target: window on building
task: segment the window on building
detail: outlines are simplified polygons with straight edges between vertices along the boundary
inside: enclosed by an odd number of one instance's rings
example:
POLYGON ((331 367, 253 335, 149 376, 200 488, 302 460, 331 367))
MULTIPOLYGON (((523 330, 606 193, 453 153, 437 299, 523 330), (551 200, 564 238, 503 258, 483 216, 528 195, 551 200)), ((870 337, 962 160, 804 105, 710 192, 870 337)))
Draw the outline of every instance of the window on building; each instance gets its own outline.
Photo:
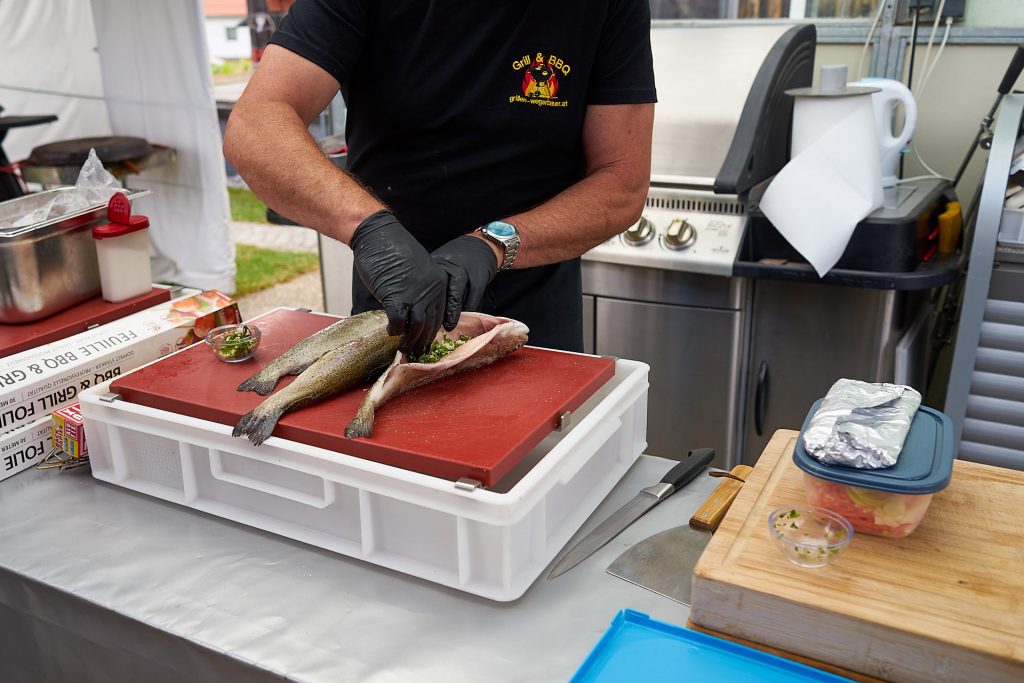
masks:
POLYGON ((233 26, 228 26, 230 27, 226 27, 226 39, 229 41, 237 41, 237 27, 233 26))
POLYGON ((879 0, 650 0, 653 19, 701 19, 828 18, 853 18, 870 17, 879 0))

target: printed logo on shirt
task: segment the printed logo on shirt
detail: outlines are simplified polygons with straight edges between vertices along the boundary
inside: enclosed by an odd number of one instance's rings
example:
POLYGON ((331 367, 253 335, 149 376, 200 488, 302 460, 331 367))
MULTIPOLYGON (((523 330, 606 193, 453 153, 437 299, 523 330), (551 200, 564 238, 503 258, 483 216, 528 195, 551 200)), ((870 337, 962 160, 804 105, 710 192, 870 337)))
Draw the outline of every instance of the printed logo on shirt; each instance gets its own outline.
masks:
POLYGON ((561 58, 553 54, 546 55, 538 51, 533 57, 526 55, 514 61, 512 67, 515 72, 523 72, 520 87, 522 93, 509 96, 509 102, 554 107, 568 107, 568 101, 558 97, 560 78, 568 77, 571 71, 570 65, 561 58))

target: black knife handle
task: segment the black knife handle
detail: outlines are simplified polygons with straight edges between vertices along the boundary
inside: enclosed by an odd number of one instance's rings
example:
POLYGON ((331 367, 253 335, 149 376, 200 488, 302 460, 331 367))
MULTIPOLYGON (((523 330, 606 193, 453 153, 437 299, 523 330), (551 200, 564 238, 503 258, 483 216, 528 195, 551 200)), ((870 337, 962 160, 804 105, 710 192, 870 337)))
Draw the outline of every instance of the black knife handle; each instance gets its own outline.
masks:
POLYGON ((666 483, 672 485, 677 490, 692 480, 706 467, 712 462, 715 454, 714 448, 700 448, 692 450, 662 478, 661 483, 666 483))

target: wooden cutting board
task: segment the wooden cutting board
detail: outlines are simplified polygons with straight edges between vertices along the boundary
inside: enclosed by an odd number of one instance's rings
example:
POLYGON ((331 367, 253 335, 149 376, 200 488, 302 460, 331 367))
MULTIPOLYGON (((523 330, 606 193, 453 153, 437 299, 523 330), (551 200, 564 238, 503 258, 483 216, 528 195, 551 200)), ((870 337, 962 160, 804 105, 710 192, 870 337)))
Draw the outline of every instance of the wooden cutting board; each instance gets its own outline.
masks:
POLYGON ((805 503, 802 472, 791 461, 798 432, 779 430, 772 439, 695 568, 691 619, 697 626, 893 682, 1024 682, 1024 473, 956 460, 950 485, 935 496, 920 527, 906 539, 888 539, 859 533, 831 566, 810 570, 791 564, 775 546, 768 533, 768 514, 778 506, 805 503))

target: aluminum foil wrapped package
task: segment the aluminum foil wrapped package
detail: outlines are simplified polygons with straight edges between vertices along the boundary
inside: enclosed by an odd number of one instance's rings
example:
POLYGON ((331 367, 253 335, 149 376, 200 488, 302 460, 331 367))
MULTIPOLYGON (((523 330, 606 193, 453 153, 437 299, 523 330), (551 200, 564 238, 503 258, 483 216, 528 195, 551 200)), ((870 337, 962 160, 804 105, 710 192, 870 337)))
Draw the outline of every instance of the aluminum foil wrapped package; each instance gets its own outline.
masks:
POLYGON ((922 399, 920 393, 911 387, 885 383, 871 383, 841 378, 830 388, 803 434, 804 447, 811 456, 824 463, 866 469, 890 467, 896 463, 905 439, 922 399))

